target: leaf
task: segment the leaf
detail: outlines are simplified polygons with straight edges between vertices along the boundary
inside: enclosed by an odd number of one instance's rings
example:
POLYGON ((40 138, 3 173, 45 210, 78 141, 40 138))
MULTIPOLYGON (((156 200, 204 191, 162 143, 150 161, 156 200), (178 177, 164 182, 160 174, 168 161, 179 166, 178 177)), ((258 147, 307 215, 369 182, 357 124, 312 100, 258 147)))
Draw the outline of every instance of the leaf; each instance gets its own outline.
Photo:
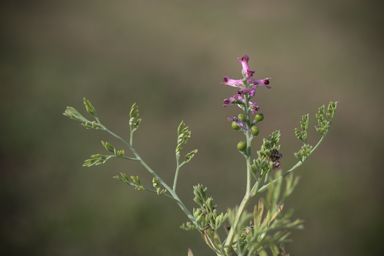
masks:
POLYGON ((135 119, 139 114, 138 106, 137 106, 135 102, 131 107, 130 116, 131 119, 135 119))
POLYGON ((264 207, 263 200, 261 199, 259 199, 258 205, 255 205, 254 210, 254 220, 255 232, 258 232, 260 228, 261 224, 262 216, 264 211, 264 207))
POLYGON ((188 129, 188 127, 185 127, 185 123, 182 121, 179 126, 178 129, 178 136, 177 141, 176 154, 178 158, 180 154, 181 149, 182 151, 182 146, 186 144, 188 140, 191 136, 191 132, 188 129))
POLYGON ((115 148, 114 152, 116 156, 120 158, 124 157, 124 155, 125 151, 123 150, 116 150, 115 148))
POLYGON ((103 146, 105 147, 107 151, 114 153, 115 152, 115 148, 110 144, 107 142, 101 141, 103 146))
POLYGON ((96 154, 91 156, 91 159, 86 159, 83 165, 85 167, 90 167, 96 165, 104 164, 111 156, 107 156, 100 154, 96 154))
POLYGON ((89 113, 97 119, 97 114, 95 109, 90 102, 90 101, 85 98, 84 99, 84 104, 88 113, 89 113))
POLYGON ((308 158, 311 153, 313 147, 310 145, 307 144, 303 145, 299 151, 300 152, 294 153, 295 157, 299 159, 302 163, 303 162, 308 158))
POLYGON ((184 161, 187 163, 192 159, 197 152, 199 150, 196 149, 192 151, 185 156, 186 160, 184 161))
POLYGON ((90 121, 83 117, 75 108, 71 107, 67 107, 67 108, 63 114, 65 116, 70 117, 68 118, 72 119, 82 122, 90 122, 90 121))
POLYGON ((296 137, 300 140, 305 144, 307 143, 307 137, 309 122, 309 114, 307 114, 302 116, 302 121, 300 121, 302 131, 299 131, 296 127, 295 129, 295 133, 296 137))
POLYGON ((135 102, 131 107, 130 116, 129 124, 130 126, 131 132, 133 132, 138 129, 140 122, 141 124, 141 119, 138 119, 135 123, 135 119, 139 116, 139 112, 138 107, 135 102))
POLYGON ((182 229, 188 231, 196 229, 196 226, 191 223, 189 221, 185 223, 184 223, 179 227, 182 229))

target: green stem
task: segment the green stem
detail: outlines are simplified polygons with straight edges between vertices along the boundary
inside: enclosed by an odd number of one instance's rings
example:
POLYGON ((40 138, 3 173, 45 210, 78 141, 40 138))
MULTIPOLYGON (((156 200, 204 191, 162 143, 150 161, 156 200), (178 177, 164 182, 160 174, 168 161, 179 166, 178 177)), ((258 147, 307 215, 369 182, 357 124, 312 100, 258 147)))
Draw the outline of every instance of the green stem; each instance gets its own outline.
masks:
POLYGON ((245 96, 244 102, 245 100, 244 108, 246 109, 244 109, 246 116, 246 128, 247 126, 246 136, 247 146, 246 155, 247 175, 246 194, 249 194, 251 189, 251 160, 252 144, 251 146, 252 139, 250 131, 251 127, 250 122, 249 97, 247 93, 245 96))
MULTIPOLYGON (((129 160, 135 161, 139 161, 139 159, 133 158, 123 156, 120 158, 123 158, 129 160)), ((115 157, 117 157, 116 155, 115 157)))
POLYGON ((130 143, 128 144, 133 145, 133 132, 135 131, 132 131, 132 127, 130 125, 130 143))
POLYGON ((174 181, 173 186, 173 190, 176 191, 177 181, 180 167, 179 162, 179 156, 176 152, 176 161, 177 165, 175 173, 174 181))
MULTIPOLYGON (((303 164, 304 161, 300 161, 295 164, 297 165, 295 165, 281 176, 265 185, 258 190, 257 191, 256 193, 258 194, 266 190, 266 189, 269 185, 286 176, 290 173, 295 169, 303 164)), ((325 137, 325 135, 321 137, 321 138, 318 142, 315 147, 313 147, 308 156, 307 157, 307 158, 314 152, 324 139, 325 137)))
POLYGON ((182 202, 174 190, 173 190, 155 173, 141 158, 132 146, 119 136, 108 129, 103 125, 100 124, 105 131, 106 131, 113 136, 118 139, 122 142, 127 146, 129 147, 132 152, 145 168, 157 179, 158 179, 165 189, 169 191, 169 192, 176 201, 177 203, 187 216, 193 224, 197 227, 197 224, 195 219, 193 216, 182 202))
POLYGON ((246 116, 246 125, 247 129, 246 134, 247 148, 245 154, 246 163, 247 167, 247 177, 246 190, 245 195, 238 209, 235 219, 235 221, 230 230, 227 237, 224 247, 227 254, 231 250, 232 244, 234 239, 235 233, 238 227, 240 219, 243 213, 249 204, 252 198, 251 193, 251 174, 252 170, 251 168, 252 162, 251 156, 252 150, 251 141, 252 143, 252 138, 250 130, 251 129, 250 118, 249 100, 249 96, 246 94, 244 98, 245 103, 244 105, 244 109, 246 116))
MULTIPOLYGON (((157 191, 145 188, 144 186, 143 188, 144 190, 150 192, 156 193, 157 195, 157 191)), ((169 195, 165 194, 162 195, 165 196, 177 202, 178 202, 176 199, 169 195)))
POLYGON ((226 241, 224 245, 224 248, 226 251, 227 254, 231 249, 237 227, 239 223, 240 219, 241 216, 246 209, 250 202, 252 198, 250 194, 247 193, 244 197, 238 209, 238 211, 235 218, 235 222, 234 223, 229 231, 226 241))

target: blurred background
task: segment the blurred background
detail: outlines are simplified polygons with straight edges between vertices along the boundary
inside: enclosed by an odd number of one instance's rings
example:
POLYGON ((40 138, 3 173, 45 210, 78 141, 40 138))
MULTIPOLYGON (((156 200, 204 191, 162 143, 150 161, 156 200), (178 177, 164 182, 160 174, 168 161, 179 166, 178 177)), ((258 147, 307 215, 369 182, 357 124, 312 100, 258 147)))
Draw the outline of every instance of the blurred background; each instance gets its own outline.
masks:
POLYGON ((131 175, 139 175, 144 184, 151 186, 151 176, 136 162, 113 159, 103 165, 90 168, 82 167, 83 161, 93 154, 106 152, 99 140, 107 141, 121 150, 124 146, 106 133, 85 129, 77 122, 62 116, 66 106, 72 106, 86 115, 81 99, 88 98, 95 107, 102 122, 116 133, 128 139, 129 131, 128 124, 130 107, 135 101, 139 106, 142 123, 134 138, 134 145, 143 159, 171 185, 175 168, 174 152, 177 125, 184 120, 192 132, 192 137, 184 149, 186 153, 198 147, 199 152, 191 162, 182 168, 179 178, 178 193, 190 210, 194 207, 192 186, 199 183, 207 186, 220 212, 239 204, 245 189, 245 163, 235 146, 244 136, 232 129, 227 119, 239 113, 238 107, 222 108, 222 101, 237 92, 234 88, 220 84, 224 75, 234 79, 240 79, 241 66, 237 58, 247 53, 250 57, 250 68, 256 71, 254 78, 272 77, 270 89, 258 88, 255 98, 266 118, 259 126, 260 134, 254 141, 254 154, 260 146, 261 140, 275 130, 281 130, 282 168, 287 170, 297 162, 293 154, 302 146, 293 133, 303 114, 310 113, 309 143, 315 144, 320 137, 313 128, 318 107, 331 101, 340 101, 334 123, 325 141, 295 174, 301 176, 300 183, 284 207, 296 209, 293 218, 305 219, 305 229, 292 231, 293 243, 286 244, 287 251, 294 255, 378 255, 382 253, 384 177, 381 159, 383 152, 383 28, 382 4, 377 1, 349 0, 303 1, 215 1, 211 0, 179 1, 171 0, 155 1, 83 0, 71 1, 26 0, 3 3, 1 9, 1 89, 1 155, 0 191, 1 203, 0 255, 117 255, 186 255, 190 247, 196 256, 213 254, 196 231, 187 232, 177 228, 187 219, 177 205, 166 198, 134 189, 112 178, 121 172, 131 175))

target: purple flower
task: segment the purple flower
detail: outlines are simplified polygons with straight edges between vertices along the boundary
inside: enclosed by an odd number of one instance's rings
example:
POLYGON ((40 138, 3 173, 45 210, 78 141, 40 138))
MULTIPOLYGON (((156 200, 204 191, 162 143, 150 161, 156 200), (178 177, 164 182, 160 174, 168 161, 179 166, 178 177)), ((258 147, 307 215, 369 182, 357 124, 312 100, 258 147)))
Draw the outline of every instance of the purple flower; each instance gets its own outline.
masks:
POLYGON ((244 55, 242 58, 238 58, 238 59, 241 63, 243 68, 242 70, 242 74, 246 76, 244 77, 248 79, 251 77, 252 77, 255 72, 255 71, 250 70, 248 65, 249 57, 248 55, 244 55))
POLYGON ((234 118, 228 118, 228 121, 235 121, 238 126, 242 129, 246 131, 247 131, 247 127, 246 126, 242 120, 236 116, 232 117, 234 118))
POLYGON ((260 110, 260 108, 258 106, 257 102, 253 103, 249 101, 250 107, 252 108, 250 108, 252 113, 255 114, 255 112, 260 110))
POLYGON ((281 159, 284 156, 276 149, 271 149, 270 152, 271 152, 270 161, 275 162, 281 159))
POLYGON ((272 170, 274 170, 278 168, 280 168, 281 165, 279 161, 283 156, 277 149, 271 149, 270 152, 271 152, 270 161, 273 162, 274 162, 274 167, 273 165, 272 170))
POLYGON ((272 87, 268 85, 271 78, 269 77, 270 78, 260 79, 255 79, 251 78, 247 80, 247 83, 251 85, 255 85, 257 87, 262 86, 266 87, 270 89, 272 87))
POLYGON ((244 103, 244 99, 238 94, 234 95, 234 96, 224 100, 223 105, 224 103, 223 107, 237 105, 241 103, 244 103))
POLYGON ((222 76, 224 77, 224 82, 219 84, 223 84, 228 85, 233 87, 244 86, 243 82, 241 80, 237 80, 231 79, 226 76, 222 76))
POLYGON ((255 94, 255 92, 257 87, 256 85, 251 88, 245 89, 238 89, 238 94, 242 95, 249 94, 250 98, 252 98, 255 94))

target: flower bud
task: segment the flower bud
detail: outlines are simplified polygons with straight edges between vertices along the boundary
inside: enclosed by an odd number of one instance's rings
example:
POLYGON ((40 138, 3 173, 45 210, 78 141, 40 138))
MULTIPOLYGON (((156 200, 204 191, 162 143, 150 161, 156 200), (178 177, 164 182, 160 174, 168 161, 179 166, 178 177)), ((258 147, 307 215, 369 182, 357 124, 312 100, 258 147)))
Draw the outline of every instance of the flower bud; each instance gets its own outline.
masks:
POLYGON ((240 128, 235 121, 232 121, 232 125, 231 123, 232 128, 236 130, 240 130, 240 128))
POLYGON ((244 114, 239 114, 238 117, 240 119, 243 121, 247 120, 246 119, 244 114))
POLYGON ((238 150, 242 152, 245 152, 247 147, 247 146, 246 142, 242 141, 240 141, 237 145, 238 150))
POLYGON ((257 136, 259 133, 259 129, 255 126, 254 126, 250 129, 252 130, 252 134, 253 136, 257 136))
POLYGON ((264 119, 264 115, 261 113, 257 114, 255 117, 255 121, 258 122, 262 121, 264 119))

